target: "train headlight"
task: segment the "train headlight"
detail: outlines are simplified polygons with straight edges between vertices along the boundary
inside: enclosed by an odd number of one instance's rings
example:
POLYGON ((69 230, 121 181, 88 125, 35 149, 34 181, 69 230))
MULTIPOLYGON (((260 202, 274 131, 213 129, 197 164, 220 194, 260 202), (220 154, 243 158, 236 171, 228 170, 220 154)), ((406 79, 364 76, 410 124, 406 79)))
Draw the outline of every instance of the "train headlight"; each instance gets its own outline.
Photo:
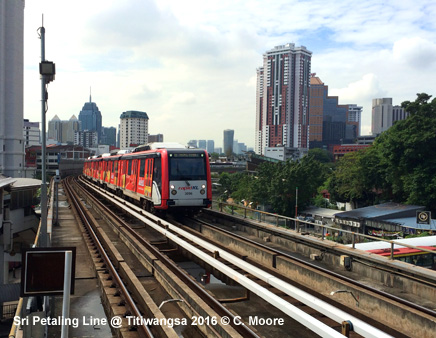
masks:
POLYGON ((176 186, 172 185, 170 187, 172 190, 176 188, 174 187, 176 186))
POLYGON ((177 193, 177 190, 171 190, 171 194, 174 195, 178 194, 177 193))
POLYGON ((205 193, 205 189, 201 189, 200 192, 203 196, 205 193))
POLYGON ((201 187, 203 188, 201 189, 205 189, 206 187, 206 185, 204 183, 201 187))

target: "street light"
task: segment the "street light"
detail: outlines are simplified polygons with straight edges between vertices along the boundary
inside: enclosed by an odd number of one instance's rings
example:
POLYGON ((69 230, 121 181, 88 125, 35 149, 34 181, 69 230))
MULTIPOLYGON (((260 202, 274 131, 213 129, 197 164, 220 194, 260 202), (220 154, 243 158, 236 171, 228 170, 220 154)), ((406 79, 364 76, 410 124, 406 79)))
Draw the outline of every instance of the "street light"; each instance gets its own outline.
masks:
POLYGON ((43 25, 39 30, 40 31, 41 47, 41 61, 39 66, 41 78, 41 115, 42 137, 42 174, 41 197, 41 226, 40 247, 49 247, 49 241, 47 231, 47 193, 46 170, 46 116, 48 95, 47 88, 48 83, 54 80, 55 72, 55 65, 53 62, 45 60, 45 29, 43 25))
POLYGON ((55 79, 55 65, 53 62, 49 61, 41 61, 39 66, 40 70, 40 75, 45 77, 46 83, 47 84, 55 79))

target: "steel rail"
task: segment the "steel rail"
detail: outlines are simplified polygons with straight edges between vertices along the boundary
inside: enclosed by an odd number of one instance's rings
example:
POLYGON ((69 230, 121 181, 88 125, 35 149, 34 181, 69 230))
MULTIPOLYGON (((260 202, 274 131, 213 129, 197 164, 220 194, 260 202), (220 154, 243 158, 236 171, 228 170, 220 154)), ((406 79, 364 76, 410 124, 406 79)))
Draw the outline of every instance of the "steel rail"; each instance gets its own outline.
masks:
MULTIPOLYGON (((165 255, 161 253, 158 249, 148 242, 122 219, 118 216, 109 208, 103 204, 97 199, 94 200, 103 208, 105 212, 111 215, 121 223, 123 223, 125 228, 148 250, 155 256, 179 278, 204 301, 215 311, 222 317, 227 317, 232 319, 229 324, 239 333, 244 337, 248 337, 259 338, 259 335, 254 332, 251 328, 246 325, 241 325, 237 317, 217 300, 214 298, 186 273, 182 270, 165 255)), ((122 203, 115 201, 115 199, 119 199, 124 202, 125 201, 116 196, 113 197, 112 203, 117 203, 122 207, 126 206, 122 203)), ((161 227, 152 223, 157 227, 161 229, 161 227)), ((137 208, 142 212, 145 210, 137 208)))
MULTIPOLYGON (((69 181, 65 186, 66 190, 70 198, 73 202, 76 209, 85 226, 91 235, 94 242, 97 246, 99 252, 104 260, 106 265, 110 271, 111 275, 114 277, 117 284, 121 291, 124 295, 129 307, 134 313, 137 318, 141 318, 142 314, 141 313, 130 294, 111 261, 100 241, 91 224, 88 220, 86 213, 83 208, 76 195, 72 189, 69 181)), ((146 337, 150 338, 154 337, 152 333, 148 327, 143 321, 139 326, 142 330, 146 337)))
MULTIPOLYGON (((282 311, 295 319, 316 333, 324 337, 344 337, 340 333, 287 302, 243 275, 235 271, 219 261, 195 247, 169 231, 170 230, 200 245, 210 252, 214 252, 218 251, 221 257, 238 266, 243 266, 245 270, 279 289, 283 288, 283 284, 274 276, 259 269, 258 268, 239 259, 219 248, 196 237, 153 215, 146 217, 142 215, 143 210, 131 204, 130 209, 138 210, 136 211, 130 210, 128 211, 147 224, 190 252, 236 281, 282 311), (159 221, 165 228, 155 223, 159 221), (153 223, 148 217, 153 218, 153 223)), ((340 324, 348 320, 352 322, 355 332, 364 336, 377 338, 382 337, 392 337, 378 329, 371 326, 357 318, 353 317, 341 310, 335 308, 329 304, 320 300, 316 300, 311 306, 340 324)), ((286 288, 282 291, 297 299, 303 299, 303 302, 311 304, 316 298, 300 290, 301 292, 293 292, 295 287, 288 284, 290 288, 286 288)), ((107 193, 107 195, 112 197, 112 202, 124 208, 126 202, 113 194, 107 193)), ((101 189, 90 187, 96 191, 101 189)))
POLYGON ((307 265, 312 268, 327 274, 331 275, 348 283, 352 284, 356 286, 372 292, 404 305, 408 306, 413 309, 417 310, 429 315, 436 317, 436 311, 414 303, 407 300, 391 294, 384 291, 372 288, 369 286, 353 279, 335 272, 303 260, 297 257, 292 256, 275 248, 269 247, 263 244, 250 239, 231 232, 214 225, 208 223, 202 220, 195 219, 195 221, 202 223, 219 231, 237 238, 242 241, 255 245, 289 259, 297 262, 301 264, 307 265))
MULTIPOLYGON (((222 249, 169 224, 167 224, 169 229, 187 238, 206 249, 212 252, 218 251, 220 256, 231 263, 243 268, 246 271, 281 291, 311 307, 321 313, 339 323, 346 321, 350 321, 353 325, 354 331, 362 336, 375 338, 392 337, 384 332, 349 314, 333 306, 326 302, 316 298, 308 293, 299 289, 288 283, 281 280, 275 276, 260 269, 255 266, 240 259, 222 249)), ((248 278, 235 272, 233 276, 225 272, 229 269, 224 265, 219 269, 220 262, 213 262, 211 257, 208 262, 239 283, 247 287, 253 283, 248 278)), ((287 309, 286 305, 282 302, 278 302, 274 299, 281 298, 271 293, 267 292, 259 294, 255 288, 251 290, 272 304, 283 306, 287 309)), ((319 324, 325 325, 310 316, 311 320, 304 324, 315 332, 323 336, 326 332, 322 334, 315 330, 319 329, 319 324)), ((170 237, 167 232, 167 236, 176 242, 181 242, 180 238, 173 235, 170 237)), ((193 253, 199 250, 192 246, 187 248, 193 253)), ((283 307, 277 307, 283 311, 283 307)), ((199 255, 203 252, 200 251, 199 255)))

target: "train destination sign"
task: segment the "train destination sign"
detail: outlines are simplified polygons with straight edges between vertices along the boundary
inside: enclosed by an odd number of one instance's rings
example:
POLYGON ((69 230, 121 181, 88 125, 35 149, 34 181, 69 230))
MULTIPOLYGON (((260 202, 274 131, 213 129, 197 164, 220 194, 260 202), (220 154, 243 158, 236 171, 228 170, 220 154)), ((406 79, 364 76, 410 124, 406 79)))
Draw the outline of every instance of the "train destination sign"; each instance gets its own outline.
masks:
POLYGON ((70 294, 74 294, 75 268, 76 247, 63 247, 61 248, 38 248, 24 249, 22 253, 22 264, 23 270, 21 277, 21 297, 47 295, 62 295, 64 287, 65 261, 66 252, 71 251, 72 253, 71 280, 71 285, 70 294))

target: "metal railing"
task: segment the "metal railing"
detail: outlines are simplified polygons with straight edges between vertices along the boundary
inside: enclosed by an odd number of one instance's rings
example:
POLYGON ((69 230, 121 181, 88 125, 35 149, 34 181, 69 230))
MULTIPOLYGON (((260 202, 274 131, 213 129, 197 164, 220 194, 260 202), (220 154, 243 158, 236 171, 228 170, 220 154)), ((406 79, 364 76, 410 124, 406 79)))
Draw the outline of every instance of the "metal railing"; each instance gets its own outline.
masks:
POLYGON ((15 317, 19 302, 18 300, 17 302, 8 304, 3 304, 3 310, 2 315, 3 313, 2 319, 10 319, 15 317))
POLYGON ((321 234, 321 239, 324 240, 328 231, 346 233, 351 237, 351 247, 356 250, 355 243, 361 243, 363 239, 367 239, 371 241, 380 241, 390 243, 390 255, 389 259, 394 260, 394 244, 430 253, 435 253, 435 251, 430 250, 404 243, 394 241, 355 232, 323 224, 315 223, 300 219, 254 209, 233 203, 228 203, 214 200, 212 205, 217 205, 220 212, 225 212, 245 218, 251 219, 289 229, 296 231, 297 233, 304 232, 311 232, 318 236, 321 234), (291 227, 293 224, 293 230, 291 227))
MULTIPOLYGON (((51 224, 53 217, 53 203, 54 195, 53 188, 54 190, 53 177, 50 183, 51 189, 50 187, 48 197, 50 201, 47 206, 48 210, 47 217, 49 221, 48 228, 49 236, 48 241, 50 246, 51 228, 52 224, 51 224)), ((22 318, 25 314, 25 309, 23 309, 23 305, 25 301, 27 302, 29 298, 20 298, 16 307, 16 311, 12 317, 18 317, 22 318)), ((40 243, 41 229, 41 221, 40 221, 32 248, 38 247, 40 243)), ((11 329, 9 333, 9 338, 15 338, 19 327, 14 321, 12 324, 11 329)))

